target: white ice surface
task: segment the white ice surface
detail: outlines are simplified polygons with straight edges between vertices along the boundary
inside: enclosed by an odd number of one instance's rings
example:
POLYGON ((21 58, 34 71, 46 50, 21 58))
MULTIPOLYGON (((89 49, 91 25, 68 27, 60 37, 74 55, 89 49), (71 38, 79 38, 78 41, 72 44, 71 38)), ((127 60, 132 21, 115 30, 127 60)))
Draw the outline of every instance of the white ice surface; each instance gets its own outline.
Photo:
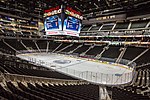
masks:
MULTIPOLYGON (((79 72, 79 74, 83 74, 82 77, 85 77, 81 79, 84 79, 93 82, 104 84, 108 83, 109 84, 122 84, 127 83, 131 81, 132 77, 131 75, 127 75, 130 73, 131 74, 133 70, 128 68, 128 66, 123 65, 111 64, 105 63, 94 61, 89 60, 84 58, 85 59, 81 58, 73 57, 65 55, 59 54, 55 54, 37 53, 30 53, 26 54, 22 54, 16 55, 19 57, 23 59, 30 60, 31 60, 31 58, 36 59, 36 61, 38 61, 40 60, 50 64, 57 67, 55 67, 56 71, 58 68, 60 72, 61 69, 66 71, 61 71, 65 73, 69 70, 67 69, 72 70, 66 74, 73 75, 74 72, 73 72, 75 69, 76 73, 79 72), (120 74, 125 75, 126 73, 126 76, 122 76, 122 79, 121 79, 117 76, 114 75, 116 74, 120 74), (60 64, 54 61, 58 61, 62 62, 67 61, 69 62, 67 63, 60 64), (95 76, 85 73, 83 73, 88 71, 89 72, 93 72, 95 76), (103 76, 99 74, 105 74, 103 76), (94 78, 97 77, 97 79, 94 78), (97 74, 94 73, 99 73, 97 74), (108 79, 103 79, 106 78, 108 79), (117 80, 120 79, 119 81, 117 80), (103 82, 106 81, 108 82, 103 82), (30 57, 30 59, 28 58, 30 57)), ((51 68, 50 65, 42 64, 46 67, 51 68)), ((82 75, 78 75, 80 76, 82 75)))

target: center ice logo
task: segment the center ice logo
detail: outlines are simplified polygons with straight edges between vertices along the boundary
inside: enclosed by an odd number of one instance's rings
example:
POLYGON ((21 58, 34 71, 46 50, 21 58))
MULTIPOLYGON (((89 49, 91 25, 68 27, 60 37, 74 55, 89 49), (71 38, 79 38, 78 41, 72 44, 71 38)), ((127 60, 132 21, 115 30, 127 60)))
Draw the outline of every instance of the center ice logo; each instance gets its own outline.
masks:
POLYGON ((68 64, 72 62, 69 60, 56 60, 52 62, 55 62, 53 63, 64 64, 68 64))

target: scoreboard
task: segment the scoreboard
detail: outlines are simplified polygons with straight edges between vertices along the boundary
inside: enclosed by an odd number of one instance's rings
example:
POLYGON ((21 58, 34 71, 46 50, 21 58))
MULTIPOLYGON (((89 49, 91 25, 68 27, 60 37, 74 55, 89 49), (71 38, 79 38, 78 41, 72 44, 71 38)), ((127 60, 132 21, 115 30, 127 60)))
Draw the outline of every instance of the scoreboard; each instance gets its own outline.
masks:
POLYGON ((61 12, 61 8, 58 6, 54 8, 51 8, 47 10, 43 11, 45 12, 44 15, 44 19, 45 17, 44 22, 44 26, 46 34, 47 35, 61 35, 61 32, 59 31, 62 31, 62 25, 61 12))
POLYGON ((56 14, 55 16, 47 17, 45 21, 46 29, 46 31, 51 30, 55 30, 60 28, 60 26, 61 22, 60 24, 61 20, 56 14))
POLYGON ((69 16, 64 20, 63 32, 64 31, 66 35, 78 36, 80 32, 81 26, 80 20, 76 18, 69 16))
POLYGON ((60 35, 60 32, 58 32, 62 30, 62 24, 61 19, 58 15, 54 15, 46 18, 45 17, 44 27, 45 25, 45 30, 47 35, 60 35))
POLYGON ((81 28, 81 22, 83 18, 81 15, 81 13, 76 11, 69 7, 64 8, 66 9, 61 9, 59 6, 57 7, 46 10, 45 11, 44 16, 45 20, 44 21, 44 25, 46 33, 46 35, 66 35, 75 36, 79 36, 79 35, 81 28))

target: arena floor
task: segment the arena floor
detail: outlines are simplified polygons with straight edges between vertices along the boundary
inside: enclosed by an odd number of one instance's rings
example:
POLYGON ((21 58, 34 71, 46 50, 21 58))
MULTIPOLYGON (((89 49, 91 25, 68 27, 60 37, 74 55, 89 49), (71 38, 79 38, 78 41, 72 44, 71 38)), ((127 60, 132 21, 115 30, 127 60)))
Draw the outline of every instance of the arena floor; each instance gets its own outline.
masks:
POLYGON ((25 54, 21 54, 17 55, 19 57, 23 59, 28 60, 37 64, 39 64, 45 67, 57 70, 58 71, 63 73, 68 74, 74 77, 86 80, 92 82, 100 84, 108 84, 110 85, 123 84, 127 83, 131 81, 133 76, 132 72, 133 70, 124 65, 117 64, 105 62, 102 62, 90 59, 85 58, 81 58, 67 55, 51 53, 29 53, 25 54))

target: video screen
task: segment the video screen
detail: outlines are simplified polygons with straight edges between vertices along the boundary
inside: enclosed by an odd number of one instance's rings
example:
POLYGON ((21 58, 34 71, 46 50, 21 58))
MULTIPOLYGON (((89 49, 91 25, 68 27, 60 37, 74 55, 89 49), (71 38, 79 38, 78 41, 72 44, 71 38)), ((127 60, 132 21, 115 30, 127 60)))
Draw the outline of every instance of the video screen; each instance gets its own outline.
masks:
POLYGON ((79 33, 80 33, 80 31, 81 25, 80 20, 77 19, 73 17, 69 16, 68 16, 66 20, 65 18, 64 26, 64 30, 70 30, 75 31, 79 33))
POLYGON ((58 30, 62 30, 62 26, 61 23, 62 25, 61 21, 61 17, 60 19, 58 15, 53 15, 55 16, 51 16, 46 18, 44 23, 45 29, 45 31, 49 31, 58 30))
POLYGON ((45 18, 44 25, 45 31, 47 36, 48 35, 66 35, 75 36, 79 36, 79 35, 81 28, 81 20, 77 18, 73 17, 69 15, 64 15, 66 16, 62 17, 62 14, 56 14, 58 15, 49 16, 45 18))
POLYGON ((79 19, 69 16, 68 15, 64 21, 63 31, 67 34, 65 35, 79 36, 79 35, 81 28, 81 23, 79 19))

